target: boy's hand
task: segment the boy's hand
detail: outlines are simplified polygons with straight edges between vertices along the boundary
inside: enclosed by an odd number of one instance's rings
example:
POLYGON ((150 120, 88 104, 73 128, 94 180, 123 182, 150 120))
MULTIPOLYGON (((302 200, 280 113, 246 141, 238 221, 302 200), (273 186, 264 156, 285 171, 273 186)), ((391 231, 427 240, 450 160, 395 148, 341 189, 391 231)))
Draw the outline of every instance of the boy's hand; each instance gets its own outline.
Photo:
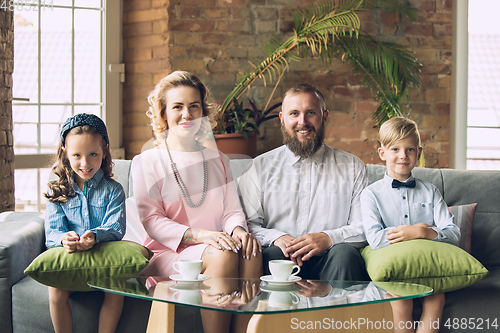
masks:
POLYGON ((80 241, 77 244, 77 249, 83 251, 85 251, 91 249, 95 244, 95 235, 92 231, 88 230, 80 237, 80 241))
POLYGON ((77 233, 73 231, 70 231, 62 235, 62 244, 65 249, 68 253, 71 253, 77 250, 78 243, 79 237, 77 233))
POLYGON ((391 245, 398 242, 411 240, 414 239, 431 239, 436 238, 437 234, 434 230, 430 228, 432 226, 422 223, 414 225, 402 225, 387 232, 387 239, 391 245))

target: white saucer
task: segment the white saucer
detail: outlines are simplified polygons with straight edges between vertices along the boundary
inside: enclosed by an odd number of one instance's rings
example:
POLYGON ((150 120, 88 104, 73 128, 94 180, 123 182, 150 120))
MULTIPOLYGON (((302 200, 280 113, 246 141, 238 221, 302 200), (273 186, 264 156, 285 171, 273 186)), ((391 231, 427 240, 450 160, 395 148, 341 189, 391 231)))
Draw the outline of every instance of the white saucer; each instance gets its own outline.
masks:
POLYGON ((185 283, 199 283, 204 281, 210 279, 210 276, 202 274, 201 273, 198 277, 198 279, 192 279, 194 280, 188 279, 183 279, 181 274, 176 274, 169 276, 169 278, 174 281, 185 283))
POLYGON ((301 290, 301 289, 293 285, 288 284, 282 285, 273 285, 268 283, 268 284, 262 286, 261 284, 260 288, 261 290, 267 292, 292 292, 301 290))
POLYGON ((267 282, 268 284, 275 285, 291 285, 295 283, 296 282, 301 280, 301 277, 297 276, 289 276, 291 277, 287 280, 286 281, 282 280, 273 280, 275 279, 271 276, 273 275, 267 275, 259 277, 261 280, 267 282))
POLYGON ((191 283, 179 282, 172 286, 170 286, 170 289, 179 290, 206 290, 211 288, 205 284, 201 283, 191 283))

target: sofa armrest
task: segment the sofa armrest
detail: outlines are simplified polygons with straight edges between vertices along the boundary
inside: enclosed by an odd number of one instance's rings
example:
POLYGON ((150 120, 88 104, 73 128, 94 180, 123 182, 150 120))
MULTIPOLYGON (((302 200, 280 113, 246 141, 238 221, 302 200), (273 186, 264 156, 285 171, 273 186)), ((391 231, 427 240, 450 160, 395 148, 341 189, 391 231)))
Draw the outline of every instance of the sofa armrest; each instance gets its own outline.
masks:
POLYGON ((9 212, 0 214, 0 281, 8 283, 5 287, 10 287, 25 276, 23 272, 36 256, 45 250, 45 238, 43 213, 38 213, 9 212))

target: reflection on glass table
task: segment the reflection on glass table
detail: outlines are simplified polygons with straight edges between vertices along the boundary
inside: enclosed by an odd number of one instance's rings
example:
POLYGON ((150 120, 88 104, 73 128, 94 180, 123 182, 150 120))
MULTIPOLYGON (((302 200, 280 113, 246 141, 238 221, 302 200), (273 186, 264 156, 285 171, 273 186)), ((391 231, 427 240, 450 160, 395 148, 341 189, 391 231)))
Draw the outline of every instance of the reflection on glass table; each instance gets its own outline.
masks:
POLYGON ((327 281, 303 280, 287 284, 276 284, 255 279, 209 278, 195 283, 178 281, 160 277, 137 277, 135 278, 107 278, 89 282, 90 287, 107 292, 117 293, 122 295, 173 304, 180 304, 205 309, 244 314, 266 314, 295 312, 351 306, 385 302, 403 299, 423 297, 432 294, 432 289, 426 286, 396 282, 338 281, 327 281))

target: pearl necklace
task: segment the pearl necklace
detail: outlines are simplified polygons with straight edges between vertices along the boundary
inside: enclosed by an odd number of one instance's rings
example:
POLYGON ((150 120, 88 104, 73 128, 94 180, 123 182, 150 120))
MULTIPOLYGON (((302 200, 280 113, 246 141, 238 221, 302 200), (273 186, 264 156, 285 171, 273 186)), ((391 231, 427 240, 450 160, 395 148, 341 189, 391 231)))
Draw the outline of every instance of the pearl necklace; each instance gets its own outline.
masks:
POLYGON ((176 182, 187 205, 192 208, 197 208, 201 206, 204 201, 206 197, 208 186, 208 172, 207 163, 205 159, 203 151, 200 145, 196 142, 200 150, 202 156, 203 164, 203 178, 204 182, 203 186, 202 195, 200 201, 196 204, 193 203, 189 194, 188 190, 181 177, 176 166, 176 163, 174 163, 172 158, 168 146, 166 138, 165 143, 167 150, 172 169, 176 182))

